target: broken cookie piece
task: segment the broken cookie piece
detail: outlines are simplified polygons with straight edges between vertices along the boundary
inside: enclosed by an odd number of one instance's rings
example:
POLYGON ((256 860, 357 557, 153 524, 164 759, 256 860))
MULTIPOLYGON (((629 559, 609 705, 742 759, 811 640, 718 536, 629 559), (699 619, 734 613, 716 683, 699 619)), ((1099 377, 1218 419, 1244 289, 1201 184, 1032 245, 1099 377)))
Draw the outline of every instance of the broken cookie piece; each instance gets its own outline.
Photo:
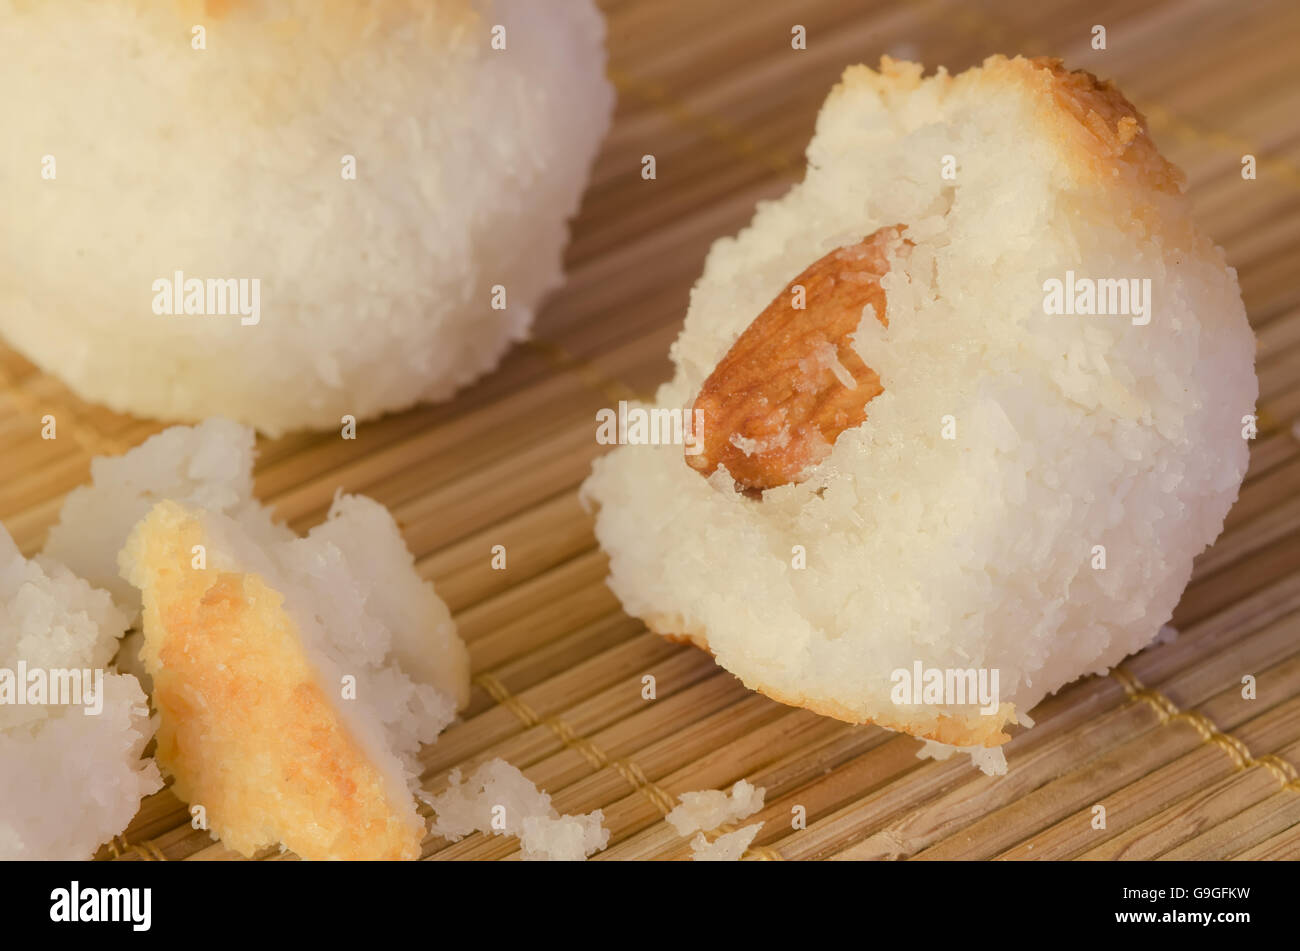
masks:
POLYGON ((417 574, 395 523, 381 505, 362 497, 338 496, 327 521, 303 538, 267 536, 262 524, 174 501, 160 501, 133 531, 118 559, 123 575, 143 593, 143 658, 161 717, 156 758, 182 800, 201 808, 208 828, 230 848, 247 856, 278 843, 307 859, 414 859, 425 831, 411 794, 419 773, 414 754, 448 724, 468 695, 468 658, 444 604, 417 574))

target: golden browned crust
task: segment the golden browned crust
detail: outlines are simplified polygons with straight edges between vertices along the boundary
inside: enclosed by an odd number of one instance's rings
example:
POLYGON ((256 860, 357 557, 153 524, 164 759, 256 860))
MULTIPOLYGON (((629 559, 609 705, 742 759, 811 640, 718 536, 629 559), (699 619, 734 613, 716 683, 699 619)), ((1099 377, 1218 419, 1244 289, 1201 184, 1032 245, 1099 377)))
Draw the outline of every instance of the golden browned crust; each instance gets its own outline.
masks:
POLYGON ((937 83, 944 95, 968 84, 979 86, 978 95, 995 96, 1018 92, 1034 98, 1037 116, 1046 132, 1061 143, 1066 165, 1077 178, 1110 187, 1124 185, 1170 194, 1181 193, 1186 176, 1159 153, 1143 116, 1114 85, 1082 70, 1069 71, 1060 59, 990 56, 979 67, 952 77, 943 69, 924 81, 922 65, 882 57, 878 73, 863 65, 849 67, 830 97, 835 98, 854 86, 868 85, 887 102, 916 90, 923 82, 937 83))
POLYGON ((988 79, 1018 83, 1036 93, 1042 100, 1044 120, 1068 146, 1076 164, 1098 180, 1111 181, 1118 177, 1116 172, 1130 171, 1141 185, 1154 190, 1175 194, 1181 192, 1185 182, 1184 174, 1160 154, 1150 135, 1146 120, 1113 84, 1083 70, 1068 70, 1060 59, 1042 57, 1034 58, 993 56, 984 61, 983 69, 988 79))
MULTIPOLYGON (((949 745, 965 747, 977 746, 996 747, 1009 741, 1010 737, 1003 729, 1010 723, 1016 722, 1013 703, 1002 703, 997 714, 988 716, 977 714, 962 718, 939 714, 927 718, 903 719, 879 715, 867 716, 833 700, 788 693, 766 684, 752 682, 741 677, 746 686, 778 702, 806 709, 818 714, 854 724, 873 724, 884 728, 949 745)), ((655 613, 642 619, 651 631, 675 643, 691 644, 715 656, 709 647, 704 629, 684 625, 679 618, 655 613)))
POLYGON ((681 644, 691 644, 713 656, 713 653, 709 646, 703 629, 689 627, 676 615, 652 614, 641 618, 647 627, 653 632, 674 643, 681 644))
POLYGON ((175 778, 175 792, 186 802, 204 807, 208 825, 229 848, 248 856, 279 842, 307 859, 417 859, 424 830, 410 800, 403 801, 347 729, 306 654, 296 626, 283 607, 283 598, 257 575, 192 568, 194 545, 210 546, 198 514, 164 501, 134 531, 125 554, 134 580, 143 590, 145 644, 141 654, 154 685, 154 702, 161 715, 156 757, 163 770, 175 778))

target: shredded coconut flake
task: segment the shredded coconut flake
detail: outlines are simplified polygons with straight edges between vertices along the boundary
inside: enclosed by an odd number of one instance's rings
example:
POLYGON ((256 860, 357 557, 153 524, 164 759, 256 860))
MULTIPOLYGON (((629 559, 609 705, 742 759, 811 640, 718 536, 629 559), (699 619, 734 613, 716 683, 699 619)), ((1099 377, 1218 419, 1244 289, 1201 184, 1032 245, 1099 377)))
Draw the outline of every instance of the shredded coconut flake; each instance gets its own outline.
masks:
POLYGON ((603 827, 603 814, 601 810, 578 816, 562 816, 552 807, 550 796, 539 789, 515 767, 500 758, 483 763, 467 781, 458 768, 449 774, 450 786, 440 794, 420 796, 437 814, 432 831, 454 842, 476 831, 488 834, 510 834, 520 839, 523 860, 580 861, 607 846, 610 832, 603 827))
POLYGON ((764 823, 758 822, 720 836, 712 842, 708 841, 702 833, 696 835, 691 844, 694 861, 739 861, 751 844, 764 823))
POLYGON ((724 824, 747 818, 762 809, 766 788, 754 786, 742 778, 734 784, 730 793, 718 790, 708 790, 683 793, 679 798, 679 805, 670 812, 666 818, 681 836, 686 836, 695 831, 715 829, 724 824))
POLYGON ((1005 755, 1001 747, 984 747, 978 746, 958 747, 927 740, 917 752, 917 758, 944 761, 948 759, 955 753, 964 753, 969 755, 972 765, 978 768, 987 775, 1006 775, 1007 765, 1005 755))

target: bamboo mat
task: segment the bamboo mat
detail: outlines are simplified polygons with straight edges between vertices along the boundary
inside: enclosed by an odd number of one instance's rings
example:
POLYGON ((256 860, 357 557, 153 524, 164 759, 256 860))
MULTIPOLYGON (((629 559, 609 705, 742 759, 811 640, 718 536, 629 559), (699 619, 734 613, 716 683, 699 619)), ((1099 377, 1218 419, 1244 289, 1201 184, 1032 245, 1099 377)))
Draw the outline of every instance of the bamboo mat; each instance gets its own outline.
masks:
MULTIPOLYGON (((568 285, 547 303, 531 343, 514 349, 500 370, 453 401, 361 425, 355 442, 327 433, 261 441, 256 491, 300 532, 322 519, 337 486, 376 497, 396 514, 421 570, 451 606, 473 657, 474 696, 463 718, 423 753, 425 788, 442 789, 449 771, 499 756, 520 767, 568 813, 603 808, 612 843, 597 859, 684 859, 690 847, 661 820, 679 793, 749 780, 768 789, 752 859, 973 858, 1300 858, 1300 282, 1300 86, 1294 78, 1300 7, 1290 2, 798 2, 767 0, 602 0, 609 21, 610 73, 620 93, 615 125, 598 159, 567 257, 568 285), (1078 681, 1031 712, 1038 725, 1008 745, 1009 775, 989 779, 958 757, 943 763, 915 758, 921 742, 867 726, 849 726, 752 695, 701 651, 668 643, 625 615, 602 582, 607 568, 575 492, 596 453, 594 411, 634 394, 648 395, 669 373, 667 355, 710 241, 747 223, 756 200, 777 195, 798 179, 817 108, 845 65, 889 54, 960 70, 995 52, 1056 55, 1115 81, 1149 118, 1157 143, 1187 173, 1199 220, 1237 268, 1259 348, 1260 425, 1245 486, 1219 543, 1202 557, 1173 622, 1179 637, 1134 656, 1109 676, 1078 681), (1244 182, 1239 171, 1244 153, 1258 157, 1258 180, 1244 182), (1089 49, 1092 25, 1107 26, 1108 50, 1089 49), (642 155, 656 155, 658 180, 640 179, 642 155), (490 549, 505 544, 509 569, 491 570, 490 549), (1258 699, 1241 698, 1244 673, 1258 677, 1258 699), (807 50, 790 49, 793 25, 807 28, 807 50), (656 677, 657 700, 641 699, 644 675, 656 677), (1107 828, 1093 829, 1093 805, 1106 806, 1107 828), (791 827, 795 806, 806 813, 806 828, 791 827)), ((90 455, 121 452, 163 427, 84 404, 12 352, 0 348, 0 516, 25 552, 37 551, 65 492, 87 479, 90 455), (56 413, 61 439, 42 441, 39 419, 56 413)), ((235 857, 190 824, 185 807, 166 790, 146 800, 133 824, 101 854, 144 861, 235 857)), ((455 844, 431 837, 423 850, 432 859, 518 859, 514 838, 475 835, 455 844)))

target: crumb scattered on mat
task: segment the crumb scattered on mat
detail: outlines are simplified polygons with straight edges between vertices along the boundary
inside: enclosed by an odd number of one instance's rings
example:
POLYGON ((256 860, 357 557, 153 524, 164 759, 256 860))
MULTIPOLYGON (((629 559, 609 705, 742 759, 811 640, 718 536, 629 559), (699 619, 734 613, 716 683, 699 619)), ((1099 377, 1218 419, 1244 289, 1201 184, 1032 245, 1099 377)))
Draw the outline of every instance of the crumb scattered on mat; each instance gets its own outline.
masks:
POLYGON ((578 816, 561 815, 552 807, 550 795, 540 790, 515 767, 500 758, 485 762, 465 781, 459 768, 451 771, 449 788, 439 794, 422 796, 437 816, 431 829, 454 843, 475 831, 487 834, 508 834, 519 837, 523 860, 549 860, 580 861, 607 846, 610 834, 603 826, 603 814, 601 810, 578 816))
POLYGON ((759 811, 763 805, 765 790, 740 779, 733 786, 730 793, 719 790, 708 790, 682 793, 678 805, 665 818, 681 836, 686 836, 693 832, 713 830, 727 823, 741 820, 759 811))
POLYGON ((720 836, 710 843, 702 833, 697 834, 691 844, 694 861, 739 861, 752 843, 764 823, 758 822, 720 836))

